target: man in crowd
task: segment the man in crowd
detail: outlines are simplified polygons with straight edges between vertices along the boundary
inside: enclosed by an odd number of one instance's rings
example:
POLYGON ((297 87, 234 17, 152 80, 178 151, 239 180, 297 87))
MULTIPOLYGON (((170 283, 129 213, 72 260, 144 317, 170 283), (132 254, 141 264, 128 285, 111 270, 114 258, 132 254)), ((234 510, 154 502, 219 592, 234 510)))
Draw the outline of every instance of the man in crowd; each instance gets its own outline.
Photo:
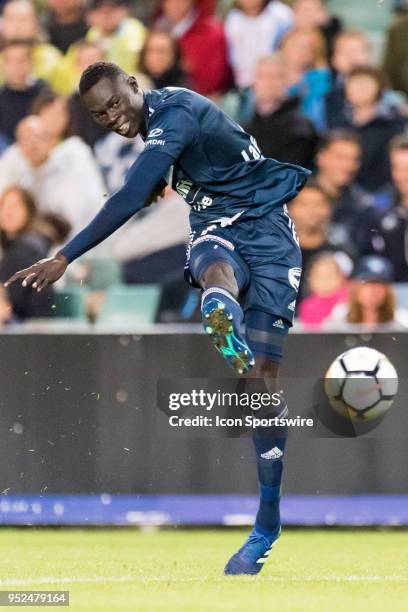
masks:
POLYGON ((36 116, 28 116, 17 126, 17 142, 8 149, 0 159, 0 193, 10 185, 18 185, 30 190, 34 195, 40 211, 53 213, 65 218, 70 224, 74 233, 93 217, 100 206, 101 197, 106 191, 98 168, 90 150, 78 139, 78 146, 55 145, 51 134, 43 120, 36 116))
POLYGON ((277 55, 260 59, 257 65, 253 90, 253 103, 254 107, 252 116, 245 126, 246 131, 255 137, 261 149, 266 156, 301 165, 310 168, 315 155, 317 143, 317 136, 313 123, 301 113, 299 98, 286 96, 285 71, 281 56, 277 55))
POLYGON ((333 210, 329 198, 313 179, 308 182, 303 190, 290 204, 289 211, 295 225, 302 253, 302 264, 303 272, 299 290, 299 303, 304 298, 307 291, 305 284, 310 262, 319 254, 327 251, 340 252, 350 256, 354 255, 353 245, 344 231, 339 231, 338 227, 330 228, 333 210))
POLYGON ((334 130, 325 134, 320 143, 316 161, 317 165, 317 172, 315 178, 316 183, 328 197, 332 206, 332 220, 331 224, 332 232, 339 232, 348 235, 358 251, 364 239, 365 233, 364 229, 368 223, 373 213, 373 205, 372 198, 355 183, 355 177, 360 167, 361 149, 358 139, 353 133, 345 130, 334 130))
POLYGON ((346 114, 346 107, 345 82, 348 76, 354 68, 370 64, 372 52, 371 45, 369 40, 365 33, 358 30, 346 30, 338 35, 335 40, 332 61, 332 65, 335 71, 335 81, 333 89, 325 95, 325 99, 327 124, 329 128, 334 128, 344 125, 346 114))
POLYGON ((212 17, 208 17, 201 13, 199 3, 195 0, 162 0, 161 7, 161 13, 156 23, 157 28, 168 31, 179 40, 185 68, 187 72, 193 89, 202 94, 209 96, 224 92, 230 86, 231 74, 227 61, 226 42, 222 25, 215 21, 212 17))
POLYGON ((85 37, 88 30, 85 11, 85 0, 46 0, 46 6, 48 9, 44 19, 43 25, 49 37, 50 42, 64 54, 72 44, 85 37))
POLYGON ((146 30, 142 23, 138 20, 129 16, 129 0, 92 0, 89 4, 89 22, 91 26, 86 38, 89 42, 96 43, 102 48, 108 61, 116 63, 124 70, 134 74, 138 67, 138 57, 145 40, 146 30))
POLYGON ((369 252, 379 254, 389 259, 393 263, 395 282, 408 282, 408 136, 404 134, 396 137, 391 141, 390 148, 391 168, 394 187, 392 191, 392 207, 388 211, 380 213, 372 227, 368 230, 369 252))
POLYGON ((11 41, 4 46, 3 55, 3 68, 5 80, 5 84, 0 89, 0 135, 5 145, 14 143, 16 126, 29 112, 34 99, 46 88, 46 84, 42 81, 35 78, 32 74, 33 65, 32 60, 32 46, 28 42, 20 41, 11 41))
MULTIPOLYGON (((31 0, 10 0, 5 6, 2 14, 1 31, 1 37, 3 44, 13 40, 26 41, 33 45, 33 72, 36 77, 45 80, 52 86, 55 75, 59 64, 62 58, 61 52, 51 44, 43 42, 38 18, 35 6, 31 0)), ((0 79, 4 79, 3 69, 0 69, 0 79)))

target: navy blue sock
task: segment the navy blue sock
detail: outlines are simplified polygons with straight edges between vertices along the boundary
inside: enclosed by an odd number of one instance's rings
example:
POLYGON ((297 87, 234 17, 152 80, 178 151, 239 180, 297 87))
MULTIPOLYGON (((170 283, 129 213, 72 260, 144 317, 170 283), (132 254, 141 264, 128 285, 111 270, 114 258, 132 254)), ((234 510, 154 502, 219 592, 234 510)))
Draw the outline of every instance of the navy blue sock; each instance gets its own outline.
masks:
POLYGON ((232 315, 235 328, 239 331, 241 331, 241 326, 243 319, 243 312, 240 305, 233 295, 223 288, 215 287, 210 287, 204 291, 202 295, 201 310, 203 311, 204 307, 210 300, 215 299, 225 304, 232 315))
POLYGON ((276 539, 279 535, 281 527, 280 514, 280 497, 284 454, 287 435, 287 427, 273 427, 257 427, 254 432, 253 439, 256 455, 256 459, 260 491, 260 500, 259 507, 254 527, 257 532, 268 537, 276 539))

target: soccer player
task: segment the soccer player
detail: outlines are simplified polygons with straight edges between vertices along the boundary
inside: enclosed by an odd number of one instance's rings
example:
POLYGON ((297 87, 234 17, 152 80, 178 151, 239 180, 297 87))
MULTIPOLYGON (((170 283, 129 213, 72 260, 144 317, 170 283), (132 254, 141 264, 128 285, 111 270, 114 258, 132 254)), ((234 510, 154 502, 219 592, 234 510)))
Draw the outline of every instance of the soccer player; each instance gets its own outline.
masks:
MULTIPOLYGON (((187 253, 186 276, 188 282, 202 289, 202 315, 205 331, 229 365, 240 374, 251 373, 252 378, 276 380, 285 338, 292 323, 301 271, 301 255, 293 224, 287 213, 286 204, 296 196, 306 181, 309 172, 301 167, 264 158, 255 140, 207 99, 187 89, 171 87, 143 92, 134 78, 112 63, 98 62, 86 69, 80 80, 80 95, 85 106, 98 124, 128 138, 141 134, 146 146, 129 170, 123 187, 111 196, 92 222, 55 255, 16 273, 6 283, 6 287, 18 279, 39 291, 62 276, 70 263, 109 236, 159 193, 169 183, 190 205, 191 238, 187 253)), ((255 574, 260 571, 272 545, 280 533, 279 500, 286 432, 257 428, 253 435, 260 486, 260 504, 253 530, 243 547, 227 562, 225 574, 255 574)), ((286 416, 286 407, 282 406, 277 416, 286 416)))

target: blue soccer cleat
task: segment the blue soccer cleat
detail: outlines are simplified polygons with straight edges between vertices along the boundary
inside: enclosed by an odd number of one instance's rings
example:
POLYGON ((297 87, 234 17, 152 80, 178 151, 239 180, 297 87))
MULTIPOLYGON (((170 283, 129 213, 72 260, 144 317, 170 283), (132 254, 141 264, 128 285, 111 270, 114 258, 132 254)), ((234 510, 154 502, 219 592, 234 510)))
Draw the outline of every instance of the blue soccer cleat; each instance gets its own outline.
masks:
POLYGON ((232 556, 226 565, 224 571, 224 575, 256 575, 261 571, 274 543, 279 536, 271 538, 260 534, 253 529, 245 544, 232 556))
POLYGON ((225 359, 230 367, 234 369, 241 375, 246 373, 253 367, 255 360, 251 350, 242 336, 234 321, 234 318, 227 305, 217 298, 207 299, 203 305, 202 312, 205 332, 209 335, 215 347, 225 359))

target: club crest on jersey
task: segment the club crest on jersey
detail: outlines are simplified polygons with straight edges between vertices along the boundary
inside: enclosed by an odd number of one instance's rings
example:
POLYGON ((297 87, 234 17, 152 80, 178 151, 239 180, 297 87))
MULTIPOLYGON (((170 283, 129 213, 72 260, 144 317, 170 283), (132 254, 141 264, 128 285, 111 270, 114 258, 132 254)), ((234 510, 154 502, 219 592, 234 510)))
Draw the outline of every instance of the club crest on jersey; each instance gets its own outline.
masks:
POLYGON ((156 138, 162 135, 163 133, 163 129, 159 128, 154 128, 156 129, 151 130, 147 137, 148 138, 156 138))
POLYGON ((300 279, 302 271, 302 269, 298 267, 293 267, 295 268, 290 268, 288 272, 288 279, 291 286, 297 291, 299 290, 300 279))

